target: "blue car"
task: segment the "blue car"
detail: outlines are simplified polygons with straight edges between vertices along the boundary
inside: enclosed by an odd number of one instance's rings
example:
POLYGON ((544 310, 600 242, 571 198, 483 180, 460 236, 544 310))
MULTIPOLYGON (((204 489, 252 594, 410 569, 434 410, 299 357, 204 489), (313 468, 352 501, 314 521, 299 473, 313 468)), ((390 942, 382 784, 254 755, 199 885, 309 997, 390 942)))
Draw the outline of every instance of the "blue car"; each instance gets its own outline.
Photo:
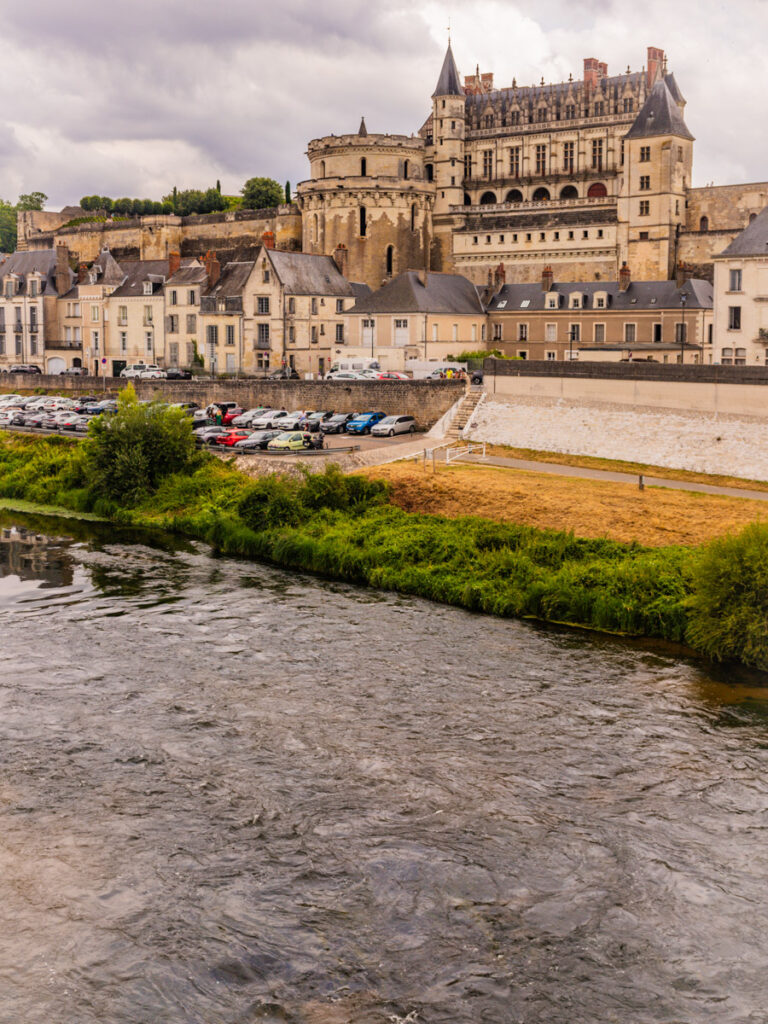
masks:
POLYGON ((364 412, 357 415, 346 424, 346 430, 349 433, 364 434, 369 434, 373 426, 385 417, 385 412, 364 412))

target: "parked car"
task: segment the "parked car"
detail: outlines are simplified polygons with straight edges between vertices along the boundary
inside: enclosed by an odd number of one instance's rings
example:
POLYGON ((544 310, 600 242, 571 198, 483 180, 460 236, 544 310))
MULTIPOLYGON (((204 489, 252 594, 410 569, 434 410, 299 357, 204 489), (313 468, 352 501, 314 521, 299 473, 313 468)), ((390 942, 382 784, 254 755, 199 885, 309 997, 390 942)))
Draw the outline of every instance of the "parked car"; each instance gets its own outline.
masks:
POLYGON ((370 433, 376 436, 391 436, 402 433, 414 433, 416 428, 414 417, 409 415, 403 415, 401 416, 386 416, 372 427, 370 433))
POLYGON ((78 432, 87 430, 89 418, 75 414, 70 414, 63 417, 60 423, 60 430, 65 431, 78 432))
POLYGON ((243 440, 250 435, 250 431, 244 428, 237 428, 233 430, 231 429, 215 437, 215 442, 217 445, 231 447, 238 441, 243 440))
POLYGON ((175 367, 168 367, 166 370, 166 378, 170 380, 192 380, 192 373, 188 370, 175 367))
POLYGON ((396 371, 383 371, 375 373, 376 379, 385 380, 409 380, 411 379, 408 374, 396 371))
POLYGON ((330 381, 347 380, 367 380, 372 378, 362 371, 332 371, 327 374, 325 379, 330 381))
POLYGON ((74 366, 63 369, 60 373, 60 375, 67 376, 87 376, 88 372, 87 368, 80 366, 74 366))
POLYGON ((215 445, 217 437, 229 432, 229 428, 216 425, 202 427, 194 431, 197 445, 215 445))
POLYGON ((262 430, 251 433, 245 438, 236 442, 234 447, 236 451, 241 450, 245 451, 252 450, 264 450, 268 447, 269 442, 280 435, 283 431, 276 430, 262 430))
POLYGON ((300 379, 298 372, 291 368, 287 367, 283 367, 269 373, 268 379, 278 380, 281 379, 300 379))
POLYGON ((265 406, 262 406, 250 409, 243 412, 232 420, 232 425, 238 427, 244 427, 251 426, 252 422, 268 410, 265 406))
POLYGON ((126 366, 120 373, 120 378, 133 379, 164 379, 167 373, 156 364, 151 364, 137 363, 126 366))
POLYGON ((374 425, 386 417, 384 412, 364 412, 357 415, 346 424, 346 430, 349 433, 362 434, 370 434, 374 425))
POLYGON ((307 429, 306 424, 310 411, 299 410, 295 410, 288 413, 285 417, 281 419, 280 426, 282 430, 293 430, 295 431, 307 429))
POLYGON ((267 429, 271 429, 275 426, 280 426, 281 422, 288 414, 286 410, 268 409, 251 423, 254 430, 267 429))
POLYGON ((307 431, 295 432, 289 431, 287 432, 282 432, 276 437, 268 443, 267 450, 278 451, 298 451, 310 449, 319 449, 323 447, 323 438, 322 434, 314 435, 307 431))
POLYGON ((229 425, 233 424, 234 419, 242 414, 244 410, 240 406, 235 405, 223 411, 222 421, 223 425, 229 425))
POLYGON ((475 385, 482 384, 484 380, 484 370, 476 370, 471 372, 471 376, 470 377, 471 383, 475 385))
POLYGON ((41 374, 42 372, 39 366, 32 364, 14 364, 10 366, 8 373, 13 373, 24 374, 41 374))
POLYGON ((327 434, 335 433, 337 434, 345 432, 347 423, 357 415, 356 413, 335 413, 329 419, 325 420, 320 423, 320 429, 322 433, 327 434))
POLYGON ((320 411, 308 413, 304 430, 305 429, 311 432, 318 432, 321 428, 322 423, 329 421, 334 414, 332 411, 320 411))

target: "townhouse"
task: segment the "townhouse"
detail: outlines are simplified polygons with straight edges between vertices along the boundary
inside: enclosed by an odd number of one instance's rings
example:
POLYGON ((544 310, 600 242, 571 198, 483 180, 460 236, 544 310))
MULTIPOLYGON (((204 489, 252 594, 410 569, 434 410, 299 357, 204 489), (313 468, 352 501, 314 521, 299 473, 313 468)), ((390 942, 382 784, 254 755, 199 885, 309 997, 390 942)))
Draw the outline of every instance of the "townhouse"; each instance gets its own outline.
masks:
POLYGON ((17 363, 34 363, 44 370, 58 372, 66 366, 64 342, 58 332, 57 303, 59 295, 70 290, 74 276, 69 266, 67 249, 63 245, 58 252, 53 249, 12 253, 0 265, 0 370, 17 363))
POLYGON ((714 261, 715 314, 714 319, 714 360, 725 365, 768 365, 768 208, 766 208, 749 225, 714 261))
POLYGON ((109 325, 107 314, 106 298, 124 281, 125 273, 107 249, 103 249, 91 267, 80 264, 76 281, 71 289, 59 297, 57 308, 58 337, 63 341, 59 356, 47 358, 47 370, 52 373, 61 372, 66 368, 85 366, 90 373, 97 375, 107 375, 109 368, 105 360, 108 343, 107 333, 109 325))

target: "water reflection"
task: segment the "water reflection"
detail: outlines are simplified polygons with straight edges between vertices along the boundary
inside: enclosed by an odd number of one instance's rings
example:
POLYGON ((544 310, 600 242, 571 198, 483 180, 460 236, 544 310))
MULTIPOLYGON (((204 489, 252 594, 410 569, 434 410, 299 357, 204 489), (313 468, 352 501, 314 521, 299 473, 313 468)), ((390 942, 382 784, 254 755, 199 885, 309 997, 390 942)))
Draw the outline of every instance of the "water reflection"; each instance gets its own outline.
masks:
POLYGON ((28 530, 25 526, 0 527, 0 577, 14 576, 23 581, 36 580, 44 587, 69 587, 73 581, 73 562, 67 551, 65 538, 52 537, 28 530))

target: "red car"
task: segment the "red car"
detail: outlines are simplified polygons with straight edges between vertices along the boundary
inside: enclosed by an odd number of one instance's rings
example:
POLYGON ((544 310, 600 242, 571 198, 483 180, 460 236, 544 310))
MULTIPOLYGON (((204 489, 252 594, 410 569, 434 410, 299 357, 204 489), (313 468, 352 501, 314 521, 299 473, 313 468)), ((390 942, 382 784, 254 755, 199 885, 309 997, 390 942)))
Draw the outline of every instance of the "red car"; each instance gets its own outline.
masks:
POLYGON ((228 409, 224 414, 222 420, 222 425, 227 425, 231 424, 235 417, 241 415, 244 411, 240 406, 235 406, 228 409))
POLYGON ((237 442, 250 436, 251 431, 246 429, 239 428, 217 436, 215 439, 217 445, 233 447, 237 442))

